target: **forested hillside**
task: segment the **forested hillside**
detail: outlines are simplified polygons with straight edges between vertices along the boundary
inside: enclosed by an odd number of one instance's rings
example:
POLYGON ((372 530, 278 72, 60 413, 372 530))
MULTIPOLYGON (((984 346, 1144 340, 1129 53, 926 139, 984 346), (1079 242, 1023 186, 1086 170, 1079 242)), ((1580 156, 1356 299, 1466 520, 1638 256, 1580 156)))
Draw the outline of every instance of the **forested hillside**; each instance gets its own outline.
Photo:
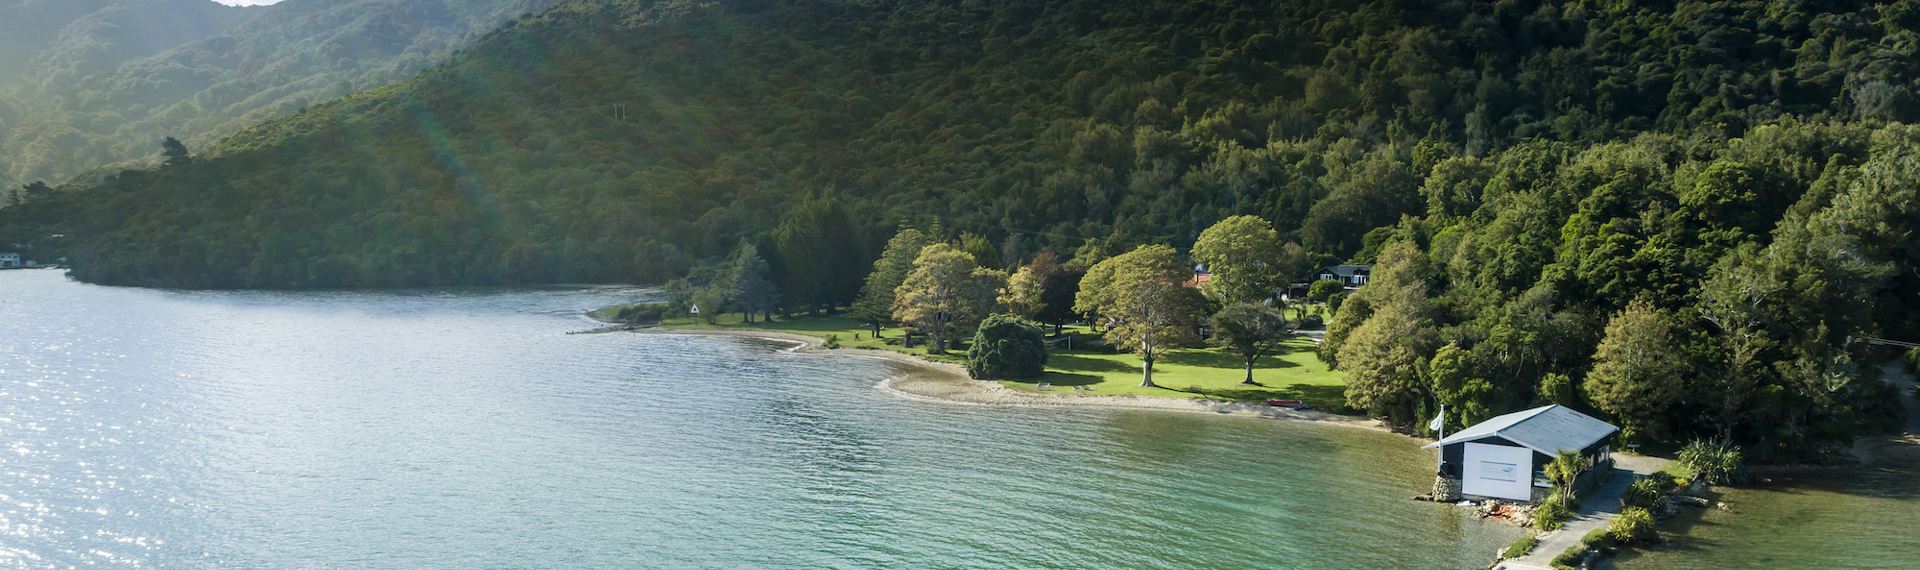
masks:
MULTIPOLYGON (((157 142, 170 135, 194 148, 203 148, 243 128, 347 93, 400 81, 439 61, 512 17, 549 8, 558 0, 301 0, 242 10, 203 0, 118 0, 114 3, 84 0, 108 6, 76 21, 11 84, 0 84, 11 105, 0 105, 0 182, 23 183, 42 179, 56 186, 99 166, 148 166, 158 154, 157 142)), ((14 10, 48 12, 54 8, 28 1, 14 10)))
POLYGON ((659 282, 753 242, 795 306, 851 301, 861 272, 899 225, 915 226, 1014 262, 1043 246, 1086 264, 1148 243, 1188 248, 1203 229, 1232 214, 1258 215, 1323 261, 1380 262, 1375 281, 1342 306, 1328 341, 1383 343, 1348 394, 1356 405, 1403 422, 1426 413, 1437 391, 1484 414, 1561 398, 1658 402, 1644 414, 1618 417, 1644 439, 1717 431, 1764 444, 1765 455, 1806 456, 1898 414, 1868 358, 1867 336, 1917 337, 1916 173, 1915 55, 1920 3, 1723 1, 1040 2, 575 0, 511 23, 415 78, 293 112, 160 169, 124 172, 95 188, 0 211, 0 240, 70 253, 76 278, 102 283, 186 287, 308 287, 555 282, 659 282), (1666 340, 1660 356, 1675 390, 1640 394, 1640 384, 1583 384, 1624 372, 1604 367, 1638 330, 1666 340), (1441 389, 1424 375, 1468 370, 1441 389))
POLYGON ((70 74, 104 70, 133 59, 152 55, 183 43, 213 36, 260 12, 257 8, 227 6, 208 0, 0 0, 0 55, 0 85, 6 85, 24 74, 71 80, 70 74))

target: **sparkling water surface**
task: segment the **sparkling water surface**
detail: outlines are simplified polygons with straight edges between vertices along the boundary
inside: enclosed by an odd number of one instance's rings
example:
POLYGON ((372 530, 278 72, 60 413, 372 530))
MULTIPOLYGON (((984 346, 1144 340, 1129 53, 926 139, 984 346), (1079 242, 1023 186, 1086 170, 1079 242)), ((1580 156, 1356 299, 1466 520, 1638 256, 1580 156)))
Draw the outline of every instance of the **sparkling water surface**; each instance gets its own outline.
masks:
POLYGON ((975 406, 918 400, 876 388, 900 366, 871 358, 787 353, 788 344, 748 339, 618 333, 567 335, 594 326, 581 311, 644 297, 643 291, 613 288, 477 289, 368 292, 202 292, 103 287, 70 282, 56 270, 0 271, 0 566, 312 567, 991 568, 1482 568, 1520 529, 1468 519, 1457 507, 1409 501, 1429 485, 1432 458, 1408 438, 1351 428, 1175 412, 975 406))

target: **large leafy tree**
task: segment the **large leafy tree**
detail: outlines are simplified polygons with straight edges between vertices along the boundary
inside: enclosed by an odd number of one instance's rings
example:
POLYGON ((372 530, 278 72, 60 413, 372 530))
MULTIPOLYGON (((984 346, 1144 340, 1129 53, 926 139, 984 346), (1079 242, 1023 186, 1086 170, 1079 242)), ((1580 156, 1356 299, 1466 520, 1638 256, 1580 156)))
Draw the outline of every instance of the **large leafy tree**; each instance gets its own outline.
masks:
POLYGON ((1072 306, 1085 268, 1075 264, 1061 264, 1051 249, 1042 249, 1027 265, 1023 266, 1010 277, 1000 302, 1013 312, 1027 318, 1054 326, 1057 332, 1065 322, 1079 317, 1072 306))
POLYGON ((935 354, 945 354, 949 329, 953 323, 966 321, 977 309, 979 279, 975 275, 979 268, 972 254, 945 243, 935 243, 924 248, 914 262, 911 269, 894 292, 893 320, 912 326, 930 337, 931 341, 928 351, 935 354))
POLYGON ((904 281, 921 251, 932 241, 917 229, 907 228, 899 231, 891 238, 878 259, 873 262, 873 269, 867 276, 858 297, 849 310, 849 316, 857 322, 866 322, 877 338, 883 325, 893 322, 895 291, 904 281))
POLYGON ((1194 260, 1207 266, 1212 279, 1204 285, 1206 293, 1219 296, 1230 302, 1260 302, 1271 298, 1276 287, 1285 284, 1282 278, 1281 245, 1278 235, 1269 222, 1256 216, 1242 215, 1224 219, 1202 232, 1193 247, 1192 256, 1194 260))
POLYGON ((1173 249, 1162 245, 1148 245, 1103 261, 1091 268, 1078 296, 1077 309, 1102 316, 1110 327, 1104 338, 1116 346, 1139 354, 1143 361, 1141 387, 1154 387, 1152 376, 1154 363, 1167 350, 1195 343, 1200 340, 1195 330, 1204 317, 1204 300, 1196 290, 1181 285, 1190 274, 1173 249))
POLYGON ((1225 307, 1211 317, 1213 336, 1211 340, 1215 344, 1229 349, 1243 360, 1245 375, 1242 384, 1257 384, 1253 379, 1254 366, 1258 358, 1272 353, 1279 348, 1289 335, 1288 323, 1281 311, 1262 303, 1236 303, 1225 307))
POLYGON ((1397 241, 1386 247, 1368 285, 1360 289, 1342 308, 1320 349, 1337 353, 1337 367, 1345 373, 1345 394, 1348 405, 1387 417, 1395 424, 1412 424, 1430 388, 1421 378, 1419 367, 1438 339, 1425 278, 1428 269, 1426 255, 1412 242, 1397 241), (1342 332, 1342 337, 1336 341, 1333 331, 1342 332), (1355 310, 1363 303, 1365 312, 1355 310))
POLYGON ((1589 401, 1602 410, 1617 417, 1623 425, 1624 435, 1630 439, 1663 437, 1667 430, 1668 420, 1663 414, 1685 396, 1685 355, 1678 345, 1671 317, 1644 299, 1636 299, 1609 320, 1595 356, 1595 364, 1583 385, 1589 401))
POLYGON ((1427 366, 1426 376, 1439 403, 1449 406, 1452 411, 1448 416, 1448 423, 1458 426, 1466 426, 1476 424, 1493 416, 1495 411, 1505 408, 1501 401, 1511 393, 1498 390, 1478 373, 1471 353, 1461 348, 1455 343, 1449 343, 1436 351, 1427 366))
POLYGON ((968 372, 972 378, 1029 378, 1041 375, 1048 357, 1043 333, 1037 324, 1012 315, 996 313, 983 320, 968 351, 968 372))

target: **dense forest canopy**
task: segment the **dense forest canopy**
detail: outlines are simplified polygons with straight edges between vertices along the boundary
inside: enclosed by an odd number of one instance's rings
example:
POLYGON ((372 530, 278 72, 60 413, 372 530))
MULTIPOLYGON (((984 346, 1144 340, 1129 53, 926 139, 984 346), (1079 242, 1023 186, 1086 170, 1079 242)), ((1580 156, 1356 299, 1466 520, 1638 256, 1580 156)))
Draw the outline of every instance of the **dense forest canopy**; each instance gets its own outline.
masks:
POLYGON ((1600 406, 1662 397, 1658 417, 1614 416, 1650 441, 1711 432, 1755 443, 1758 457, 1818 455, 1825 444, 1880 427, 1899 411, 1876 378, 1865 337, 1920 339, 1915 157, 1920 1, 1295 1, 692 1, 575 0, 516 20, 412 79, 301 109, 157 169, 122 172, 96 187, 0 210, 0 241, 66 255, 87 282, 178 287, 310 287, 559 282, 662 282, 752 243, 793 307, 849 303, 895 227, 916 227, 1006 270, 1043 247, 1086 265, 1152 243, 1187 251, 1206 227, 1234 215, 1257 215, 1322 262, 1379 263, 1372 284, 1357 291, 1330 326, 1327 359, 1365 361, 1369 374, 1349 385, 1350 401, 1402 423, 1429 414, 1432 398, 1495 413, 1546 400, 1600 406), (1665 378, 1684 391, 1641 391, 1643 378, 1665 378), (1657 353, 1628 340, 1664 338, 1657 353))
POLYGON ((514 16, 551 7, 558 0, 304 0, 243 9, 203 0, 83 0, 57 3, 17 0, 4 8, 23 17, 0 25, 0 38, 18 31, 23 45, 41 31, 28 27, 95 4, 102 7, 74 20, 44 49, 9 53, 35 53, 32 66, 12 77, 0 66, 0 96, 13 102, 0 105, 0 181, 10 187, 38 179, 57 185, 102 166, 148 166, 157 154, 156 140, 175 135, 193 148, 204 148, 241 129, 347 93, 403 80, 438 62, 514 16))

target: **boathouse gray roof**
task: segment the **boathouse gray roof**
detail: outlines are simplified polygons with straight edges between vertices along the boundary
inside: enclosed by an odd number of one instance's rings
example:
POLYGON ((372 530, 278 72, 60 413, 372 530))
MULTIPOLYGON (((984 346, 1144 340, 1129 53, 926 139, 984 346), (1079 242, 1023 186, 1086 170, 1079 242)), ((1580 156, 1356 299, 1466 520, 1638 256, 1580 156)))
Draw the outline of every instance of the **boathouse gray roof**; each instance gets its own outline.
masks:
POLYGON ((1482 439, 1496 436, 1545 455, 1554 455, 1561 449, 1582 450, 1618 430, 1615 426, 1560 405, 1551 405, 1502 415, 1467 428, 1440 441, 1424 446, 1423 449, 1482 439))

